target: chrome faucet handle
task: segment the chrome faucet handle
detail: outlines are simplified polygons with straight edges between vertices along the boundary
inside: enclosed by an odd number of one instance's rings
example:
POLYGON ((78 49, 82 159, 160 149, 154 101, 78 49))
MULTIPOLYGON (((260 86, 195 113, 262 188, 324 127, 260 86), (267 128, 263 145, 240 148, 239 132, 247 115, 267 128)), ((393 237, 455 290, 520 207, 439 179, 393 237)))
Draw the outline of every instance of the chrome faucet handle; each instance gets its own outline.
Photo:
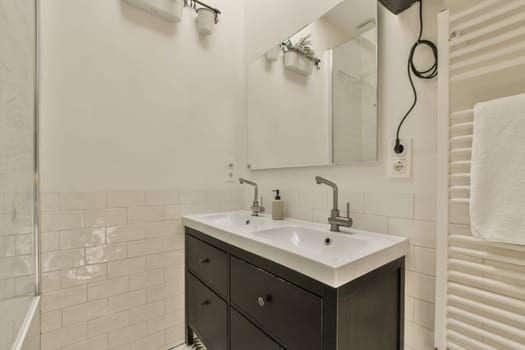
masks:
POLYGON ((341 216, 338 206, 339 202, 338 201, 338 189, 337 185, 333 182, 319 176, 315 176, 315 180, 317 184, 324 184, 332 188, 333 192, 333 204, 328 222, 330 226, 330 231, 335 232, 340 232, 340 226, 348 227, 352 227, 353 221, 350 215, 350 204, 351 203, 347 202, 346 217, 341 216))

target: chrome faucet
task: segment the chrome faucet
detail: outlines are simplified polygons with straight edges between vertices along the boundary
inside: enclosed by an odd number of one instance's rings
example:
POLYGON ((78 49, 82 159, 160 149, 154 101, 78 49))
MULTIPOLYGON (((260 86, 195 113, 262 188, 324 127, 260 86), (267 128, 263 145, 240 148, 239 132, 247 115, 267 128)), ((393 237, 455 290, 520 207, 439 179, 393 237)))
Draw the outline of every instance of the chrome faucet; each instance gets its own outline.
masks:
POLYGON ((261 201, 259 205, 258 196, 258 185, 254 182, 243 178, 239 178, 240 185, 241 184, 247 184, 253 186, 254 186, 254 199, 251 207, 252 215, 253 216, 259 216, 259 213, 262 213, 266 210, 263 206, 263 199, 261 195, 261 201))
POLYGON ((350 205, 351 204, 347 203, 347 210, 346 217, 341 217, 340 212, 338 208, 338 189, 337 185, 333 182, 319 176, 315 176, 315 180, 317 184, 325 184, 333 189, 333 205, 330 216, 328 219, 328 223, 330 224, 330 231, 335 232, 340 232, 340 226, 348 227, 352 227, 353 221, 350 217, 350 205))

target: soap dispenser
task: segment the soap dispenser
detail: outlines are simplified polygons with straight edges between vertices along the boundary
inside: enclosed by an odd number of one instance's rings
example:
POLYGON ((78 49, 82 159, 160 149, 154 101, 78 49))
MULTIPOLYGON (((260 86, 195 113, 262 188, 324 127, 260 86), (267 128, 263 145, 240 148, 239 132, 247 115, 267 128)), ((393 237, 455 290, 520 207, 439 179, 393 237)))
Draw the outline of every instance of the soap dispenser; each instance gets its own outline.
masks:
POLYGON ((280 192, 281 191, 278 189, 272 191, 275 192, 275 197, 272 203, 272 219, 275 220, 283 220, 284 218, 284 203, 281 199, 280 192))

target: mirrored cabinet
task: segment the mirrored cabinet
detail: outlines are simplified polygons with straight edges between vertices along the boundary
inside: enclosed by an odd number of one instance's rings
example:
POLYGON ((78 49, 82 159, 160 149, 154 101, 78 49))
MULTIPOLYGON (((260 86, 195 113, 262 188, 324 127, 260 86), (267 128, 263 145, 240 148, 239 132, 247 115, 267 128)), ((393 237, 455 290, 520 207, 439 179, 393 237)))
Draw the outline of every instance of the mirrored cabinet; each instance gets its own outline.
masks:
POLYGON ((261 169, 350 164, 377 161, 377 54, 378 50, 377 5, 375 1, 354 1, 348 0, 341 3, 313 22, 269 48, 267 52, 248 64, 247 70, 248 84, 247 122, 248 136, 248 161, 251 169, 261 169))

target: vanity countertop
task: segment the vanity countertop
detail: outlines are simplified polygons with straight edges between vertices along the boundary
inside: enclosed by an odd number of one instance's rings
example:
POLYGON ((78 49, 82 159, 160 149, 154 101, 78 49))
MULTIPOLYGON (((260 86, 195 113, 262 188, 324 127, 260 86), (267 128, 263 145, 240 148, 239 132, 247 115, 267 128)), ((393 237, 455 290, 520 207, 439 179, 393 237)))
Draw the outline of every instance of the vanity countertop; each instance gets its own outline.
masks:
POLYGON ((333 288, 337 288, 388 263, 406 255, 408 248, 408 239, 403 237, 343 228, 341 233, 330 232, 327 225, 292 219, 287 219, 276 221, 265 215, 253 218, 248 211, 229 212, 209 214, 189 215, 182 218, 184 226, 191 228, 232 245, 280 264, 319 281, 333 288))

